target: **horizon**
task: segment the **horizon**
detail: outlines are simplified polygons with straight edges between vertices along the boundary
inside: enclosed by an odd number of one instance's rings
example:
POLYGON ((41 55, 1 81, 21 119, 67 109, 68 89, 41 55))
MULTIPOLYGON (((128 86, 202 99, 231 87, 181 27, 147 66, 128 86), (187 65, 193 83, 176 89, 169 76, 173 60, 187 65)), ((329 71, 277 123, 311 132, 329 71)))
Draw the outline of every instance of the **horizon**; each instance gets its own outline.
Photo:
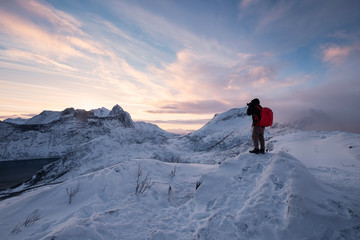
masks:
MULTIPOLYGON (((189 133, 197 130, 203 126, 212 119, 202 119, 195 121, 184 120, 183 122, 187 122, 187 124, 191 126, 191 125, 196 126, 194 129, 182 129, 180 128, 176 129, 166 128, 168 121, 156 120, 150 122, 146 120, 142 119, 133 119, 131 113, 130 113, 124 109, 123 108, 124 111, 129 113, 131 117, 134 122, 146 122, 151 123, 157 125, 164 130, 165 130, 172 133, 178 133, 180 134, 189 133), (202 125, 199 127, 197 126, 202 125)), ((16 116, 11 116, 8 118, 0 119, 0 121, 11 120, 21 119, 22 120, 28 120, 36 116, 37 116, 46 111, 55 112, 61 112, 69 108, 73 108, 74 107, 67 107, 67 108, 60 110, 55 110, 45 109, 40 112, 36 114, 27 114, 22 117, 16 116)), ((80 110, 91 111, 99 109, 105 109, 111 112, 111 108, 99 107, 100 108, 90 109, 82 109, 74 108, 76 110, 80 110)), ((121 105, 117 104, 113 106, 119 105, 122 109, 121 105)))
MULTIPOLYGON (((273 124, 280 124, 300 130, 307 131, 341 131, 353 133, 360 133, 360 132, 354 132, 343 130, 326 129, 322 125, 324 118, 329 117, 324 113, 313 109, 309 109, 311 110, 304 112, 304 117, 295 121, 287 123, 275 122, 273 124), (310 118, 309 114, 316 116, 310 118), (303 124, 304 121, 307 124, 303 124)), ((229 111, 233 109, 231 109, 221 112, 215 113, 212 117, 208 119, 190 120, 181 120, 181 123, 185 123, 189 126, 194 126, 194 129, 172 128, 171 121, 169 126, 169 121, 158 120, 150 121, 152 122, 142 119, 133 119, 131 114, 123 108, 124 111, 129 113, 131 118, 135 122, 144 122, 154 124, 166 131, 171 133, 182 134, 187 134, 199 130, 211 121, 216 115, 224 113, 229 111)), ((17 119, 28 120, 41 114, 46 111, 51 112, 60 112, 64 111, 69 108, 73 108, 74 107, 69 107, 64 109, 57 111, 46 109, 43 110, 37 114, 28 114, 25 119, 20 117, 16 118, 0 119, 0 121, 8 120, 10 122, 17 119)), ((110 112, 113 107, 118 106, 122 108, 118 103, 111 108, 100 107, 93 109, 82 109, 74 108, 75 110, 79 110, 92 111, 100 109, 104 109, 110 112)), ((180 120, 175 120, 174 123, 178 125, 180 120)), ((245 106, 243 107, 239 107, 238 109, 244 108, 244 109, 248 108, 245 106)), ((250 118, 252 116, 247 116, 250 118)))
POLYGON ((201 127, 217 113, 244 106, 254 98, 259 98, 262 106, 269 107, 274 111, 274 121, 282 123, 294 120, 309 113, 315 113, 322 121, 318 128, 360 133, 360 107, 357 103, 360 99, 360 28, 359 1, 352 0, 288 1, 233 0, 224 2, 214 1, 114 1, 72 1, 34 0, 24 1, 0 1, 0 119, 37 115, 45 109, 61 111, 69 107, 89 110, 103 107, 110 109, 117 103, 135 119, 157 124, 164 129, 195 130, 201 127))

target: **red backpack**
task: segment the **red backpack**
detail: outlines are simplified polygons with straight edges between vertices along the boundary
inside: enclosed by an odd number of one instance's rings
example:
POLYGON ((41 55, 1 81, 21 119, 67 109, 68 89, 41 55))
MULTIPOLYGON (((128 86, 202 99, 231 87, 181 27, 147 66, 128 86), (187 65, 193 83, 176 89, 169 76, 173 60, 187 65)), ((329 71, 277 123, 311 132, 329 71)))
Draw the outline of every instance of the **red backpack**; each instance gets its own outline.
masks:
POLYGON ((260 112, 261 119, 260 124, 261 127, 268 127, 272 126, 273 122, 273 112, 270 108, 264 107, 262 109, 258 108, 261 110, 260 112))
POLYGON ((264 127, 268 127, 272 126, 273 122, 273 112, 270 108, 264 107, 263 107, 261 111, 261 121, 260 126, 264 127))

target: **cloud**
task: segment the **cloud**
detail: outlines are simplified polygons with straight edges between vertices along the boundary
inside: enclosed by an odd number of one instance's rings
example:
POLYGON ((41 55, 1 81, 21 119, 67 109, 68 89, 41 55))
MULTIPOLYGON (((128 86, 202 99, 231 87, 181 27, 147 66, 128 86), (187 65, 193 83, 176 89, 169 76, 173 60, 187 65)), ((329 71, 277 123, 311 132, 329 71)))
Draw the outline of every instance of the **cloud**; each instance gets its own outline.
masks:
MULTIPOLYGON (((305 0, 300 1, 292 0, 287 1, 248 1, 252 4, 245 4, 247 8, 239 8, 239 14, 243 23, 247 25, 245 34, 248 41, 252 41, 257 48, 263 51, 270 48, 274 51, 283 53, 287 53, 312 44, 316 41, 328 37, 336 32, 342 31, 345 29, 354 29, 353 25, 360 21, 360 16, 357 10, 360 6, 360 1, 348 1, 346 4, 340 1, 334 0, 317 0, 319 1, 305 0)), ((247 0, 242 3, 247 3, 247 0)))
POLYGON ((48 54, 50 53, 62 56, 77 56, 81 54, 70 45, 63 41, 63 39, 59 35, 48 32, 36 25, 32 22, 19 16, 8 13, 0 9, 0 31, 10 37, 11 37, 11 42, 3 43, 6 47, 14 48, 16 42, 17 47, 21 46, 22 50, 28 49, 34 52, 38 52, 44 54, 48 54))
POLYGON ((242 8, 246 8, 255 3, 257 0, 243 0, 241 1, 240 2, 240 7, 242 8))
POLYGON ((89 54, 104 55, 109 55, 109 51, 88 34, 81 30, 82 23, 70 15, 56 9, 49 5, 35 1, 31 0, 27 1, 14 1, 12 4, 18 11, 11 11, 11 7, 0 9, 0 33, 12 41, 2 42, 3 46, 8 49, 15 49, 34 53, 34 55, 42 55, 54 61, 64 61, 73 58, 81 58, 88 61, 92 56, 89 54))
POLYGON ((184 113, 205 114, 207 114, 217 112, 222 112, 227 110, 231 107, 229 105, 213 100, 201 100, 203 101, 183 102, 170 102, 166 104, 162 105, 159 105, 157 110, 149 110, 146 112, 159 114, 164 113, 174 113, 179 114, 184 113))
MULTIPOLYGON (((83 81, 95 88, 106 83, 114 83, 109 86, 116 86, 121 92, 120 96, 132 95, 140 87, 136 85, 134 78, 139 81, 144 88, 156 89, 149 81, 145 73, 137 70, 112 49, 106 47, 106 43, 98 42, 98 38, 80 30, 82 23, 71 16, 46 4, 35 1, 13 1, 11 6, 17 9, 15 12, 11 11, 11 7, 7 6, 0 10, 0 33, 2 37, 1 46, 5 49, 0 52, 3 61, 7 67, 16 68, 19 72, 28 72, 32 66, 33 71, 44 73, 46 68, 47 73, 56 72, 60 75, 64 76, 66 80, 83 81)), ((48 81, 46 85, 54 85, 56 81, 48 81)), ((101 29, 104 25, 96 26, 101 29)), ((24 80, 30 77, 25 75, 24 80)), ((32 84, 37 84, 38 79, 32 84)))
POLYGON ((18 114, 4 115, 0 115, 0 120, 3 119, 3 120, 7 119, 20 118, 27 119, 32 117, 38 114, 22 114, 20 113, 18 114))
MULTIPOLYGON (((70 97, 73 93, 87 102, 99 95, 108 102, 131 105, 140 112, 141 107, 150 118, 162 113, 162 117, 176 113, 201 114, 211 114, 242 106, 254 97, 258 97, 267 105, 274 104, 275 108, 283 108, 312 107, 313 101, 319 103, 331 102, 331 97, 325 97, 324 89, 338 97, 348 97, 356 87, 349 86, 350 90, 343 87, 349 83, 356 85, 356 65, 345 69, 344 65, 357 61, 359 47, 357 31, 347 30, 348 23, 359 18, 356 9, 357 3, 345 4, 338 1, 274 1, 244 0, 237 3, 240 19, 236 19, 236 14, 225 21, 233 24, 210 26, 208 19, 215 19, 213 9, 207 8, 201 14, 201 23, 195 21, 197 17, 182 9, 185 5, 172 2, 160 6, 170 11, 165 13, 155 5, 126 1, 91 2, 93 7, 101 3, 101 10, 107 13, 103 15, 101 11, 91 12, 91 8, 74 8, 69 14, 43 1, 2 1, 0 9, 0 59, 2 67, 22 72, 15 78, 33 85, 44 85, 53 90, 63 89, 70 97), (171 13, 176 13, 190 20, 182 21, 171 13), (301 68, 310 60, 311 70, 301 68), (336 93, 336 86, 344 92, 336 93), (211 33, 201 30, 211 28, 211 33), (187 26, 189 22, 197 27, 187 26), (316 52, 319 57, 314 60, 316 52), (354 77, 351 81, 350 74, 354 77)), ((15 94, 21 96, 28 85, 14 85, 10 77, 7 82, 13 84, 15 94)), ((232 14, 215 16, 228 18, 232 14)))
POLYGON ((295 81, 288 78, 283 79, 276 77, 281 68, 275 64, 270 63, 272 56, 266 53, 260 55, 236 53, 226 55, 220 52, 212 51, 211 54, 187 49, 178 53, 177 61, 159 68, 152 68, 153 74, 157 76, 169 88, 174 90, 175 97, 185 100, 189 99, 194 100, 204 100, 209 99, 209 93, 211 93, 211 98, 217 101, 225 103, 228 105, 237 104, 243 101, 244 105, 255 91, 259 95, 265 95, 270 91, 274 89, 282 89, 291 85, 295 85, 300 83, 300 81, 295 81))
POLYGON ((62 63, 59 62, 53 59, 47 57, 41 54, 34 53, 30 52, 13 49, 9 49, 11 50, 6 50, 0 51, 1 52, 3 56, 7 56, 10 60, 10 58, 14 60, 21 61, 31 62, 33 63, 35 62, 43 65, 47 65, 53 67, 54 67, 60 70, 73 71, 77 70, 76 69, 66 64, 62 63))
POLYGON ((205 119, 196 119, 182 120, 176 119, 178 120, 151 120, 152 123, 159 124, 168 123, 166 124, 183 125, 189 125, 198 124, 202 124, 202 125, 207 123, 211 119, 207 118, 205 119))
POLYGON ((16 0, 17 4, 31 13, 37 18, 41 18, 51 23, 53 27, 55 27, 54 31, 59 31, 63 32, 72 33, 82 34, 82 31, 80 31, 81 23, 73 17, 44 3, 40 3, 34 0, 22 1, 16 0))
POLYGON ((330 66, 323 82, 315 86, 299 89, 292 91, 286 96, 277 99, 271 103, 275 108, 277 117, 284 122, 291 120, 295 117, 298 117, 301 112, 311 109, 316 109, 326 114, 328 118, 320 122, 321 126, 317 125, 318 129, 329 130, 342 130, 360 133, 360 128, 359 124, 360 118, 360 105, 356 103, 360 102, 360 87, 359 82, 360 70, 358 67, 360 63, 360 54, 356 54, 350 58, 346 58, 340 62, 330 66))
POLYGON ((349 57, 351 53, 359 50, 360 48, 359 46, 346 46, 332 45, 330 46, 323 46, 322 56, 322 60, 325 62, 327 62, 333 64, 338 64, 342 63, 349 57))
MULTIPOLYGON (((23 48, 13 49, 8 49, 3 52, 9 58, 13 58, 20 62, 35 63, 66 72, 67 77, 79 79, 90 85, 109 89, 115 99, 129 103, 142 104, 148 106, 158 107, 158 102, 165 102, 175 98, 181 103, 204 103, 210 100, 223 105, 216 104, 205 106, 208 113, 224 110, 228 107, 247 102, 255 91, 258 96, 266 95, 268 91, 297 82, 276 78, 280 67, 270 62, 275 56, 266 52, 258 54, 247 52, 235 51, 213 39, 209 39, 191 32, 169 20, 128 2, 114 2, 111 8, 125 25, 136 26, 125 31, 98 16, 87 19, 77 19, 51 6, 34 1, 30 1, 21 7, 28 13, 22 16, 11 14, 1 15, 3 19, 7 21, 2 27, 3 32, 12 37, 23 48), (45 24, 35 25, 37 19, 45 20, 45 24), (95 40, 95 36, 103 37, 95 40)), ((192 108, 185 104, 175 104, 178 112, 194 111, 198 110, 202 113, 201 108, 192 108)), ((160 111, 170 110, 160 108, 160 111)))

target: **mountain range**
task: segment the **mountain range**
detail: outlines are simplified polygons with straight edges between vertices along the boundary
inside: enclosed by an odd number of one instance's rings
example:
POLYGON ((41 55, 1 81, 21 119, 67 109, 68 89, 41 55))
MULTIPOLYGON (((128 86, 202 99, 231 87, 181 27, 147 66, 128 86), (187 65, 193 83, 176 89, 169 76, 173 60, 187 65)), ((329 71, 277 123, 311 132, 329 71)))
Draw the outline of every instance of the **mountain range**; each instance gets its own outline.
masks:
POLYGON ((256 155, 247 152, 252 149, 251 132, 251 118, 246 115, 246 108, 235 108, 223 113, 217 114, 199 130, 183 135, 169 133, 150 123, 134 122, 129 114, 117 105, 109 112, 77 110, 70 108, 60 112, 45 111, 22 124, 0 122, 0 160, 7 160, 58 157, 57 161, 45 166, 27 182, 0 192, 0 214, 2 222, 0 232, 3 239, 360 239, 360 233, 360 150, 360 135, 347 132, 303 131, 276 123, 272 128, 265 128, 266 154, 256 155))
POLYGON ((134 123, 129 113, 125 112, 119 105, 115 105, 110 112, 104 108, 88 111, 72 108, 68 108, 61 112, 55 111, 45 111, 20 124, 13 123, 8 121, 0 122, 0 161, 9 160, 16 160, 60 157, 73 150, 78 146, 84 143, 110 132, 113 128, 120 127, 129 128, 134 127, 134 123))

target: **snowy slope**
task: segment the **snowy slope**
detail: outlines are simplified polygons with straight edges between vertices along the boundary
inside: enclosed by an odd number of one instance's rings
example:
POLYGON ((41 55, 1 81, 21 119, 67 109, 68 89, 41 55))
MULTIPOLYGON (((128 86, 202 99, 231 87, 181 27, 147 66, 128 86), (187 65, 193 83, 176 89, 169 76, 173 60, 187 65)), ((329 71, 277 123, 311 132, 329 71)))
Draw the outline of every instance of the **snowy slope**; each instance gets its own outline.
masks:
POLYGON ((251 130, 251 120, 246 114, 246 108, 236 108, 220 114, 216 114, 212 120, 198 130, 185 136, 185 138, 191 146, 193 150, 198 151, 208 151, 214 149, 220 149, 222 150, 241 145, 249 141, 249 134, 251 130))
POLYGON ((283 153, 262 156, 244 155, 230 159, 219 166, 211 165, 168 163, 146 159, 119 163, 110 167, 91 172, 53 186, 45 186, 24 194, 20 197, 3 200, 0 209, 2 217, 8 220, 0 229, 6 239, 102 239, 323 239, 356 239, 359 235, 359 206, 340 194, 335 194, 323 188, 309 172, 303 164, 291 156, 283 153), (143 172, 151 177, 151 188, 139 195, 135 194, 137 170, 140 165, 143 172), (79 183, 79 191, 69 205, 66 189, 75 189, 79 183), (33 219, 33 223, 24 226, 27 219, 33 219), (196 191, 197 183, 201 184, 196 191))
POLYGON ((246 109, 233 109, 216 116, 201 129, 188 135, 180 136, 168 133, 151 124, 135 122, 133 127, 118 126, 105 133, 80 145, 60 160, 47 166, 29 182, 15 189, 9 189, 0 193, 0 217, 3 223, 0 227, 0 233, 3 239, 284 239, 360 239, 360 233, 360 151, 360 135, 341 132, 306 132, 285 128, 277 124, 266 132, 267 144, 270 151, 264 155, 253 155, 246 152, 251 148, 250 132, 251 118, 244 115, 246 109), (146 186, 143 193, 136 194, 136 186, 142 183, 146 186), (68 191, 75 192, 70 205, 68 191))

